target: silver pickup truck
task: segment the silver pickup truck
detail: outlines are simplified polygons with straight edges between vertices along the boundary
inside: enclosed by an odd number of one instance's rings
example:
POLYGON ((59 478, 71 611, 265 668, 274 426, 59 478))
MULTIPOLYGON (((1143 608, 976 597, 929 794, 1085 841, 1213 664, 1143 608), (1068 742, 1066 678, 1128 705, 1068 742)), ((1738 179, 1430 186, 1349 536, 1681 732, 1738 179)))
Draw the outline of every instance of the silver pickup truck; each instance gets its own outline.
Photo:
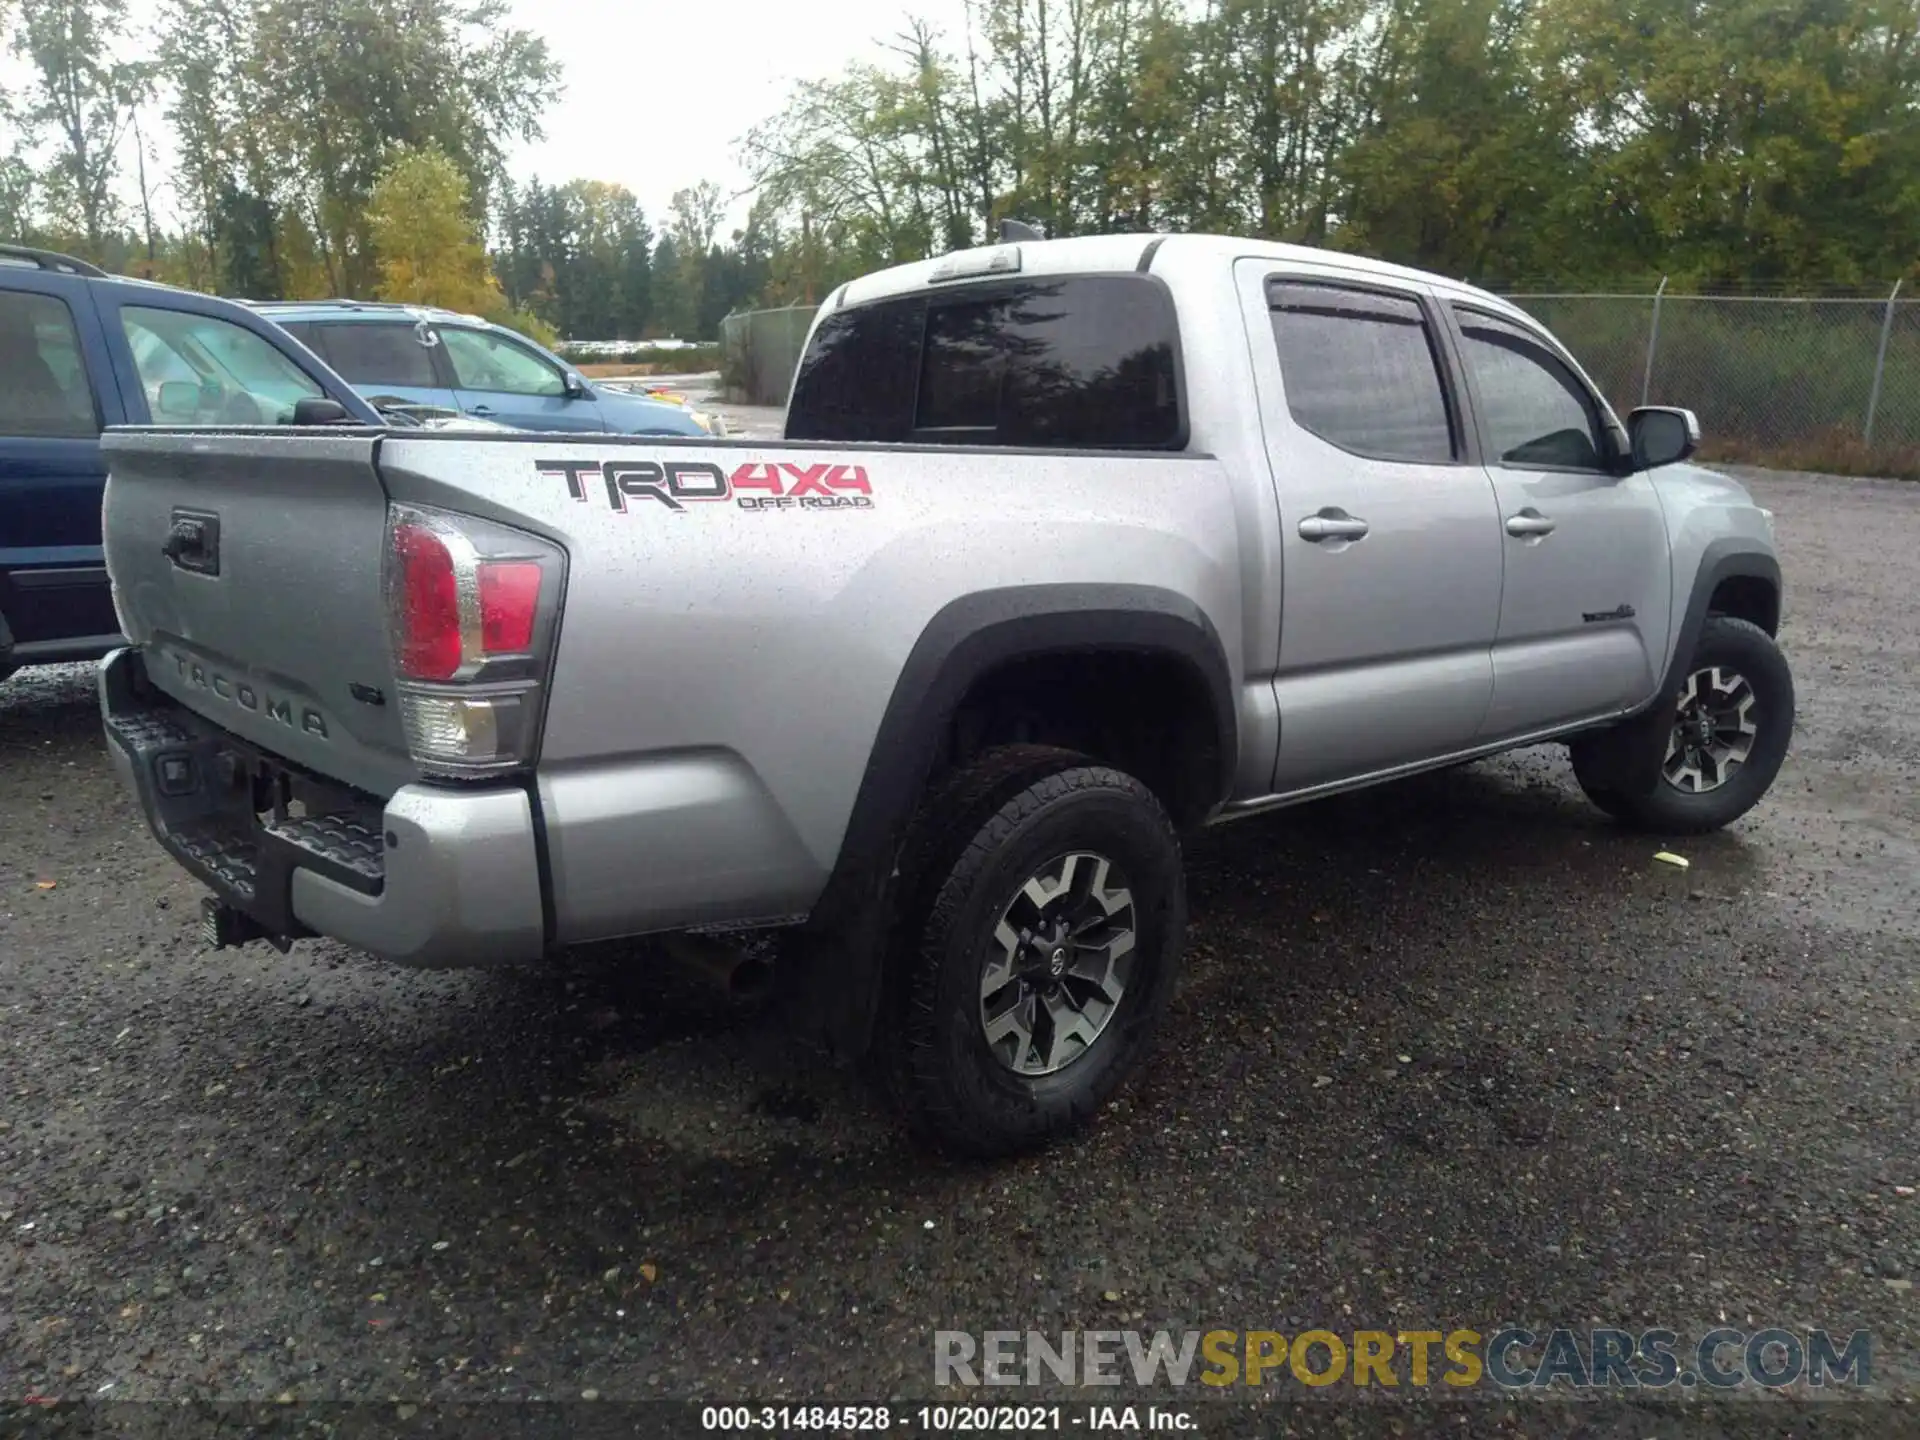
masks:
POLYGON ((205 920, 216 943, 328 935, 406 964, 448 966, 534 962, 557 948, 635 936, 758 936, 800 1017, 845 1053, 874 1053, 914 1128, 957 1151, 1006 1153, 1084 1121, 1139 1062, 1170 997, 1185 927, 1181 831, 1545 740, 1568 742, 1579 784, 1609 814, 1667 835, 1724 827, 1759 801, 1781 766, 1794 720, 1793 681, 1774 640, 1782 595, 1769 518, 1732 479, 1685 464, 1698 439, 1688 411, 1641 409, 1621 423, 1560 344, 1518 309, 1460 283, 1342 255, 1207 236, 1120 236, 992 245, 860 278, 828 297, 798 369, 783 442, 443 434, 366 429, 128 429, 110 433, 105 545, 126 647, 101 664, 100 691, 110 749, 163 846, 212 889, 205 920))

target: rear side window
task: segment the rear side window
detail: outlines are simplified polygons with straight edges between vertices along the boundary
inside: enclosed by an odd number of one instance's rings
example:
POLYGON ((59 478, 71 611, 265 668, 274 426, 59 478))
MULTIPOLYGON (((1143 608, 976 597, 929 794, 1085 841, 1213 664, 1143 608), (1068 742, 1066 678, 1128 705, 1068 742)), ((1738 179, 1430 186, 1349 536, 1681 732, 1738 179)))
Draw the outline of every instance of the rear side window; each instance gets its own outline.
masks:
POLYGON ((340 323, 317 328, 324 331, 324 353, 336 371, 356 387, 384 385, 424 388, 438 387, 431 350, 420 343, 413 326, 378 323, 340 323))
POLYGON ((1327 285, 1284 283, 1269 287, 1269 305, 1289 411, 1299 426, 1345 450, 1364 457, 1421 463, 1451 463, 1456 457, 1455 437, 1435 349, 1421 306, 1411 299, 1327 285))
POLYGON ((56 297, 26 292, 0 292, 0 435, 48 438, 83 438, 98 435, 99 425, 72 317, 65 303, 56 297))
POLYGON ((1127 275, 1024 282, 896 300, 834 313, 822 321, 797 376, 786 429, 790 438, 886 441, 909 440, 1045 448, 1136 449, 1178 448, 1186 441, 1179 394, 1175 315, 1166 289, 1150 277, 1127 275))
POLYGON ((278 322, 280 327, 302 344, 325 359, 327 354, 324 342, 319 333, 319 327, 312 322, 278 322))
POLYGON ((497 336, 464 328, 441 327, 439 331, 452 365, 457 386, 464 391, 482 391, 534 397, 561 397, 567 392, 562 373, 517 344, 497 336))

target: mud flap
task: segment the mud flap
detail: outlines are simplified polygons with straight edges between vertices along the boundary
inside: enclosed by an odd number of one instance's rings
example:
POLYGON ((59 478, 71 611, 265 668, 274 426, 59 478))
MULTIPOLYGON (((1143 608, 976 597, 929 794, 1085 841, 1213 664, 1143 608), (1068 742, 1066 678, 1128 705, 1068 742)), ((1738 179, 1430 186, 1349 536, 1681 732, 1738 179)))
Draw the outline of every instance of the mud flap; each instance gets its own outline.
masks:
POLYGON ((1661 767, 1672 731, 1671 706, 1664 695, 1653 706, 1618 724, 1578 736, 1571 741, 1570 749, 1577 748, 1584 774, 1618 795, 1633 797, 1649 793, 1661 779, 1661 767))

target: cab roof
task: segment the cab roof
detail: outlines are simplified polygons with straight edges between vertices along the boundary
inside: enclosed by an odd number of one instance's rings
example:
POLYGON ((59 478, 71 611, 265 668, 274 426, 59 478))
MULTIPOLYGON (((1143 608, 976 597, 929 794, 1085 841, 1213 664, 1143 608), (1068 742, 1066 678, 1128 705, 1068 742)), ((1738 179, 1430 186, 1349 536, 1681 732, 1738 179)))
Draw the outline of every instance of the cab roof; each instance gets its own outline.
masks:
POLYGON ((846 283, 828 300, 826 309, 915 293, 971 280, 1134 271, 1171 277, 1182 272, 1219 269, 1243 258, 1305 263, 1341 269, 1358 278, 1374 278, 1431 287, 1520 317, 1520 312, 1502 298, 1448 277, 1343 251, 1222 235, 1137 232, 1043 240, 1022 240, 984 245, 878 271, 846 283))

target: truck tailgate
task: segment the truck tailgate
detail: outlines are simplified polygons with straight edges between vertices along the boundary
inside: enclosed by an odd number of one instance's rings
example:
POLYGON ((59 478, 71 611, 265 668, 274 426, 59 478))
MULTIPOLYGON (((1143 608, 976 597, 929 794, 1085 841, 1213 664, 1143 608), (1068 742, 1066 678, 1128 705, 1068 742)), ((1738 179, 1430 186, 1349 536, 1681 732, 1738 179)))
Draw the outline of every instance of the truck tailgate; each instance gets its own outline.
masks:
POLYGON ((417 779, 394 696, 382 577, 387 500, 373 461, 380 432, 110 429, 103 438, 109 472, 103 516, 105 554, 125 635, 146 650, 146 671, 154 684, 206 719, 295 764, 382 797, 417 779))

